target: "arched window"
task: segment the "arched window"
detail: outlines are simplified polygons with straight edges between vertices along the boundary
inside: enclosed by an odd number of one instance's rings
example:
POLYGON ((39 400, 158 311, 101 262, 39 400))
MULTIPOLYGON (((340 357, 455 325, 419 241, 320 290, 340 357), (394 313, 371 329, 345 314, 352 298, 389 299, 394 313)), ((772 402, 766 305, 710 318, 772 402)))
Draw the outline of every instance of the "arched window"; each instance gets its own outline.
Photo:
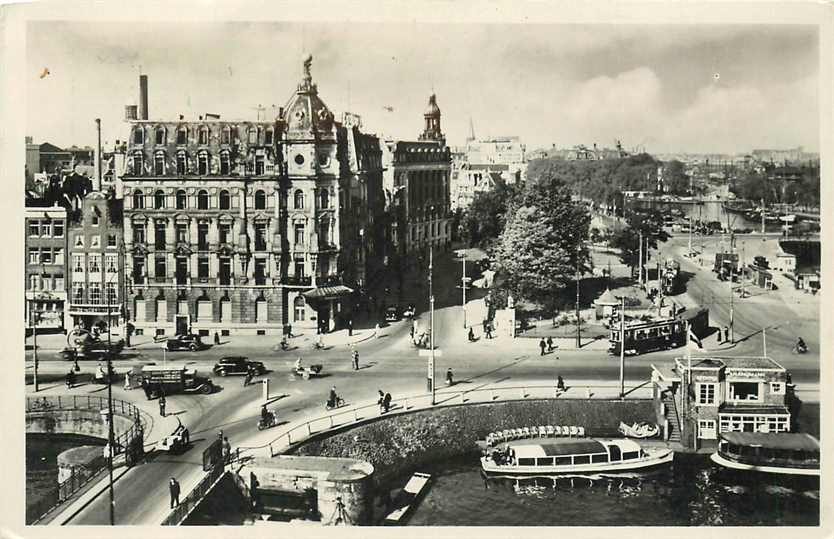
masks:
POLYGON ((162 145, 166 143, 166 132, 164 127, 158 127, 155 132, 155 144, 162 145))
POLYGON ((133 207, 136 209, 144 209, 144 196, 141 190, 136 189, 133 194, 133 207))
POLYGON ((165 175, 165 154, 162 152, 156 152, 154 156, 154 175, 165 175))
POLYGON ((183 151, 179 151, 176 158, 177 168, 177 175, 183 175, 187 174, 187 162, 186 153, 183 151))
POLYGON ((185 190, 178 190, 176 194, 176 209, 187 209, 187 196, 185 190))
POLYGON ((262 210, 266 209, 266 196, 263 190, 259 190, 255 192, 255 196, 254 200, 255 204, 255 209, 258 210, 258 209, 262 210))
POLYGON ((165 209, 165 196, 163 190, 157 190, 154 194, 154 209, 165 209))
POLYGON ((198 175, 205 175, 209 174, 210 166, 210 154, 206 151, 201 151, 198 156, 198 175))
POLYGON ((144 157, 142 152, 135 152, 133 155, 133 163, 134 175, 139 176, 143 175, 144 169, 144 157))
POLYGON ((230 174, 230 155, 228 151, 225 150, 220 152, 220 173, 224 175, 230 174))
POLYGON ((219 194, 219 209, 226 210, 230 209, 230 196, 228 190, 222 190, 219 194))
POLYGON ((224 126, 221 132, 221 144, 230 144, 231 142, 231 128, 227 126, 224 126))
POLYGON ((255 128, 251 126, 248 130, 248 138, 249 144, 256 144, 257 142, 257 132, 255 128))
POLYGON ((294 209, 304 209, 304 195, 302 190, 296 190, 294 194, 294 209))
POLYGON ((185 127, 180 127, 177 131, 177 141, 176 141, 178 145, 183 145, 187 144, 187 128, 185 127))
POLYGON ((298 295, 294 300, 294 320, 297 322, 304 321, 305 315, 305 311, 306 303, 304 298, 302 295, 298 295))
POLYGON ((204 190, 200 190, 197 195, 197 205, 198 209, 203 210, 208 209, 209 205, 209 197, 208 192, 204 190))
POLYGON ((144 131, 142 127, 136 127, 133 132, 133 140, 134 144, 143 144, 144 142, 144 131))
POLYGON ((269 145, 273 144, 274 134, 274 132, 272 128, 268 128, 265 133, 265 139, 264 143, 265 145, 269 145))
POLYGON ((329 202, 329 194, 327 189, 321 189, 319 194, 320 202, 320 209, 324 209, 328 208, 329 202))
POLYGON ((203 145, 207 145, 209 138, 209 131, 208 127, 200 127, 198 138, 198 144, 203 145))

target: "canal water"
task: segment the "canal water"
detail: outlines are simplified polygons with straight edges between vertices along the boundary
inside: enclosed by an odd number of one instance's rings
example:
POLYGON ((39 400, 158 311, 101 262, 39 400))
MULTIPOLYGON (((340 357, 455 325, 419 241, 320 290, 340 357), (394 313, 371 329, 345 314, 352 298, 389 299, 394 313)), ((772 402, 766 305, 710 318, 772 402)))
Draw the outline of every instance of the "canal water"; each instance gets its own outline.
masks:
MULTIPOLYGON (((570 480, 545 478, 527 479, 490 479, 485 482, 480 473, 477 453, 424 470, 433 474, 431 488, 409 522, 413 526, 765 526, 787 525, 796 526, 815 526, 819 524, 819 489, 804 485, 792 485, 778 480, 758 481, 745 476, 729 478, 719 474, 706 455, 676 455, 672 465, 653 472, 606 477, 594 476, 589 479, 575 479, 572 487, 570 480)), ((804 430, 818 436, 819 405, 806 402, 801 411, 804 430)))

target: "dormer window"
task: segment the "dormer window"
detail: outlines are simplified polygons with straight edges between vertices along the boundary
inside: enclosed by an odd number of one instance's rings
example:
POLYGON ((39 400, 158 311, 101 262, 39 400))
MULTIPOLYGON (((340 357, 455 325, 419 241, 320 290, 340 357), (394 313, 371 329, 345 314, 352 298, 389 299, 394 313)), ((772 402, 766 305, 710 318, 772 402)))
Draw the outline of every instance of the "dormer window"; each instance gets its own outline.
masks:
POLYGON ((177 131, 177 144, 179 145, 183 145, 187 144, 187 129, 184 127, 180 127, 177 131))
POLYGON ((198 139, 198 144, 202 145, 206 145, 208 144, 209 136, 209 129, 206 127, 202 127, 199 132, 198 139))
POLYGON ((155 144, 162 145, 166 143, 166 130, 162 127, 158 127, 155 132, 155 144))

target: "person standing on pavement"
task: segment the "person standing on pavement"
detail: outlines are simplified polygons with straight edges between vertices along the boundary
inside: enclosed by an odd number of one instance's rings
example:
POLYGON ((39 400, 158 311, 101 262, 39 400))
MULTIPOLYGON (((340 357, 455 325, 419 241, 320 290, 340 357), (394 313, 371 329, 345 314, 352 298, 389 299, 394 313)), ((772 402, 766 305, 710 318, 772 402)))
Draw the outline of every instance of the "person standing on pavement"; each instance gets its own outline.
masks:
POLYGON ((215 345, 219 345, 220 343, 220 339, 219 334, 216 330, 214 333, 214 343, 215 345))
POLYGON ((725 343, 729 343, 730 340, 729 335, 729 330, 728 326, 724 326, 723 332, 724 330, 724 341, 725 343))
POLYGON ((177 480, 172 476, 169 482, 170 500, 170 508, 178 507, 179 504, 180 486, 177 480))
POLYGON ((470 327, 469 330, 468 334, 468 338, 469 342, 473 342, 475 341, 475 337, 474 332, 472 327, 470 327))
POLYGON ((546 343, 548 352, 552 352, 554 349, 554 345, 553 340, 551 336, 548 336, 546 343))
POLYGON ((392 398, 390 393, 386 393, 383 399, 383 410, 386 414, 390 409, 392 398))
POLYGON ((453 385, 453 374, 451 368, 448 368, 446 374, 446 383, 449 387, 453 385))
POLYGON ((358 371, 359 369, 359 353, 355 348, 352 353, 352 357, 353 369, 358 371))
POLYGON ((378 396, 379 394, 378 403, 380 409, 380 413, 384 412, 383 411, 383 407, 385 394, 382 390, 378 390, 378 396))
POLYGON ((546 354, 546 349, 547 345, 545 340, 543 337, 540 341, 539 346, 541 351, 540 355, 543 356, 546 354))
POLYGON ((493 329, 492 323, 491 321, 487 321, 485 331, 487 340, 488 339, 492 339, 493 337, 492 333, 493 329))
POLYGON ((353 333, 353 325, 352 318, 348 320, 348 336, 351 337, 352 337, 353 333))
POLYGON ((231 446, 229 441, 227 437, 223 437, 222 448, 223 460, 224 464, 230 463, 231 446))
POLYGON ((161 394, 158 401, 159 407, 160 416, 162 417, 166 417, 166 402, 165 395, 161 394))

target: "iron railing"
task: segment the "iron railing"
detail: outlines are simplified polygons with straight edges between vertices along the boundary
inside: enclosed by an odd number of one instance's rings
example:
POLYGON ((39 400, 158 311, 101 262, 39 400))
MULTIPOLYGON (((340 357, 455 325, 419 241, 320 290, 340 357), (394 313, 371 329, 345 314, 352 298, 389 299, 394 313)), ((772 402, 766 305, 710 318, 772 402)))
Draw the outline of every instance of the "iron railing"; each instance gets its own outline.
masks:
MULTIPOLYGON (((267 444, 254 447, 240 447, 239 451, 245 453, 255 450, 268 448, 270 456, 278 454, 294 445, 306 440, 314 435, 378 418, 423 409, 429 409, 471 403, 487 403, 501 400, 505 402, 530 399, 563 398, 564 391, 559 389, 554 385, 509 386, 476 388, 459 391, 449 389, 436 392, 435 404, 431 405, 431 396, 425 393, 392 400, 389 412, 382 413, 378 403, 371 403, 335 411, 297 424, 267 444)), ((588 394, 593 386, 571 386, 571 389, 585 389, 588 394)))
MULTIPOLYGON (((37 522, 96 478, 107 468, 106 445, 102 451, 102 457, 93 468, 73 469, 69 477, 63 481, 58 483, 34 506, 27 509, 27 523, 33 515, 32 522, 37 522)), ((93 410, 98 411, 108 408, 108 398, 88 395, 84 396, 74 395, 70 396, 26 397, 26 413, 49 413, 73 410, 93 410)), ((117 399, 112 399, 113 413, 134 419, 132 426, 114 438, 113 457, 121 455, 136 437, 143 439, 144 427, 140 410, 131 403, 117 399)), ((133 462, 125 455, 125 464, 129 465, 133 462)))
POLYGON ((210 491, 212 487, 224 474, 224 465, 215 465, 171 512, 162 523, 162 525, 171 526, 176 526, 182 523, 190 513, 202 500, 205 495, 210 491))

